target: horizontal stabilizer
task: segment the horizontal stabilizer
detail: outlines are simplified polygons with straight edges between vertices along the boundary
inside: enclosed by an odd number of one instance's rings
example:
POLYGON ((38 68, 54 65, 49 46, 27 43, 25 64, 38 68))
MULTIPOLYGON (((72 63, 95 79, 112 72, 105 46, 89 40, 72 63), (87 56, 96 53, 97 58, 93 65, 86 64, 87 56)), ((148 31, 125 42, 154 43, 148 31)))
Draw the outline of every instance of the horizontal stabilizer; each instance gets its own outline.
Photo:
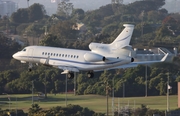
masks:
POLYGON ((145 61, 135 62, 130 63, 132 64, 149 64, 161 62, 164 62, 167 58, 169 54, 167 53, 161 60, 149 61, 145 61))

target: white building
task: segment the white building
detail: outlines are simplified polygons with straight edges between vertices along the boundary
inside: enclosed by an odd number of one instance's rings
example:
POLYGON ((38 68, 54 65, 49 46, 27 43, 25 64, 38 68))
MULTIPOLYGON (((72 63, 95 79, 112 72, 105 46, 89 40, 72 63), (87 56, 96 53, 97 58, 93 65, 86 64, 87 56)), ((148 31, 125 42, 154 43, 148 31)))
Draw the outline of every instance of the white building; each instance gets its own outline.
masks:
POLYGON ((16 12, 17 8, 17 4, 15 2, 3 0, 0 0, 0 15, 3 16, 12 16, 10 15, 14 12, 16 12))

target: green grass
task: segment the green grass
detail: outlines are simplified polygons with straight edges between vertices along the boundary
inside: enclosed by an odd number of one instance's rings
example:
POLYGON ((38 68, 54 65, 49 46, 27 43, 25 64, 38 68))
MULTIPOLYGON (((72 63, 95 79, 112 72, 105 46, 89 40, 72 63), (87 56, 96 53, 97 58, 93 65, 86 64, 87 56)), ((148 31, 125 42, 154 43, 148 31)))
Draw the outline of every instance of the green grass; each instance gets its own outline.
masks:
MULTIPOLYGON (((119 98, 119 106, 122 107, 129 105, 132 108, 137 108, 141 106, 141 104, 147 105, 147 107, 153 109, 166 110, 167 106, 167 97, 165 96, 154 96, 152 97, 131 97, 119 98)), ((79 105, 83 107, 88 107, 88 108, 97 112, 106 112, 106 96, 92 95, 79 95, 75 96, 72 94, 67 94, 67 104, 70 104, 79 105)), ((5 109, 9 109, 9 105, 10 105, 10 109, 23 109, 26 113, 31 106, 32 102, 32 98, 31 94, 20 94, 16 95, 10 95, 11 98, 10 103, 7 97, 7 95, 0 95, 0 108, 5 109), (16 103, 16 99, 17 97, 17 101, 16 103)), ((57 94, 56 96, 52 94, 48 94, 48 99, 34 100, 34 103, 36 103, 40 105, 40 107, 46 109, 57 106, 64 106, 66 105, 65 98, 65 94, 57 94)), ((169 103, 170 109, 176 109, 177 107, 177 95, 172 95, 174 96, 169 96, 169 103)), ((112 99, 113 98, 109 97, 109 110, 113 109, 112 108, 112 99)), ((118 105, 118 98, 116 98, 114 99, 114 103, 115 109, 116 109, 118 105)))

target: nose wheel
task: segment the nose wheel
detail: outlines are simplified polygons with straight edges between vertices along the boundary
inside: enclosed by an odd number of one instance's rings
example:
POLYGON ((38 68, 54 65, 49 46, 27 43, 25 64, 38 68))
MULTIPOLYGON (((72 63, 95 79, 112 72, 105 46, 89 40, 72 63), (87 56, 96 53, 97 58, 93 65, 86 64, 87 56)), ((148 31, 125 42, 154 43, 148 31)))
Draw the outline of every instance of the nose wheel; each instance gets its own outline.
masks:
POLYGON ((31 72, 32 71, 32 67, 33 67, 32 63, 29 63, 28 71, 31 72))
POLYGON ((88 72, 87 75, 88 78, 93 78, 94 77, 94 73, 92 72, 88 72))

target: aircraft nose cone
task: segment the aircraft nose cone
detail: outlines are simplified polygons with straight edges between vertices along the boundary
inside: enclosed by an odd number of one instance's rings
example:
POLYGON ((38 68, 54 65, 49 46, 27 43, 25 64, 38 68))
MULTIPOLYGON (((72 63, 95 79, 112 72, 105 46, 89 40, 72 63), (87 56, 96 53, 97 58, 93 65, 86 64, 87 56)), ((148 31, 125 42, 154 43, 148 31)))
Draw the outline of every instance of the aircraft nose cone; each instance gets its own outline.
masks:
POLYGON ((12 57, 15 59, 17 59, 17 53, 15 53, 15 55, 14 53, 12 57))

